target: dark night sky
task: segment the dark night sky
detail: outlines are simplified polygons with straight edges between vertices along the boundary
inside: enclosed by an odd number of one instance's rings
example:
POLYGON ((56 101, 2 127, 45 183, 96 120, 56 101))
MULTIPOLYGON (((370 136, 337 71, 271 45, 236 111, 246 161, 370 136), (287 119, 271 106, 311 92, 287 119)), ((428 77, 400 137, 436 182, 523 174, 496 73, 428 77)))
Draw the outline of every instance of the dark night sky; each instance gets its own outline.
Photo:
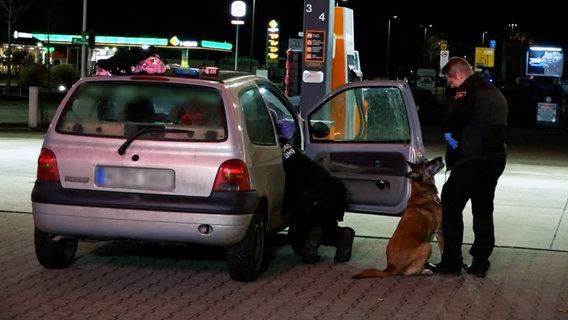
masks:
MULTIPOLYGON (((355 46, 360 52, 364 73, 370 77, 377 76, 383 72, 386 51, 388 16, 397 15, 397 19, 391 20, 391 32, 390 57, 392 64, 402 68, 409 68, 410 56, 416 56, 424 37, 424 28, 419 26, 432 24, 427 33, 442 35, 448 42, 451 55, 463 55, 480 45, 483 32, 487 30, 486 41, 493 39, 499 41, 511 30, 508 24, 516 23, 515 31, 527 32, 539 44, 568 46, 568 35, 563 11, 551 5, 541 7, 513 8, 500 12, 485 3, 479 8, 475 2, 466 3, 431 1, 424 1, 412 6, 407 2, 377 2, 369 0, 349 0, 341 4, 354 10, 355 46)), ((230 24, 230 6, 233 0, 184 1, 164 0, 153 2, 126 0, 88 0, 87 31, 92 28, 99 34, 127 36, 148 36, 167 37, 176 35, 185 40, 196 40, 205 39, 235 43, 235 27, 230 24)), ((304 0, 256 0, 254 57, 263 62, 266 42, 266 25, 268 21, 274 19, 280 22, 281 42, 286 43, 288 38, 296 38, 299 31, 303 30, 303 16, 304 0)), ((16 20, 15 30, 34 32, 46 32, 48 23, 45 11, 39 3, 46 2, 61 4, 49 22, 53 33, 80 34, 82 28, 83 0, 36 0, 31 8, 16 20)), ((239 46, 241 55, 250 55, 252 0, 245 0, 248 6, 244 26, 240 27, 239 46)))

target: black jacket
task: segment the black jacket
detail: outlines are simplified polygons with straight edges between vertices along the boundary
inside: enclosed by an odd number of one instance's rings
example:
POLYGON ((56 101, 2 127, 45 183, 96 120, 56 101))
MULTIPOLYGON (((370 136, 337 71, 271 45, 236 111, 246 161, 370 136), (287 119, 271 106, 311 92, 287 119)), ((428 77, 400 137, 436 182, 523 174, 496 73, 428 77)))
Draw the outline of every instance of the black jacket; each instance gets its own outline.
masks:
POLYGON ((443 133, 452 132, 452 137, 458 141, 458 149, 453 149, 447 144, 446 149, 446 164, 449 171, 470 160, 485 159, 500 156, 506 156, 507 152, 506 143, 506 132, 508 109, 508 103, 500 90, 484 79, 480 75, 474 74, 466 79, 456 91, 454 97, 450 99, 449 108, 443 126, 443 133))
POLYGON ((283 163, 286 176, 284 205, 291 217, 291 223, 297 225, 337 225, 337 221, 343 221, 344 212, 347 210, 346 191, 344 186, 340 179, 334 177, 324 168, 311 159, 300 150, 294 146, 284 138, 280 138, 279 141, 283 154, 283 163))

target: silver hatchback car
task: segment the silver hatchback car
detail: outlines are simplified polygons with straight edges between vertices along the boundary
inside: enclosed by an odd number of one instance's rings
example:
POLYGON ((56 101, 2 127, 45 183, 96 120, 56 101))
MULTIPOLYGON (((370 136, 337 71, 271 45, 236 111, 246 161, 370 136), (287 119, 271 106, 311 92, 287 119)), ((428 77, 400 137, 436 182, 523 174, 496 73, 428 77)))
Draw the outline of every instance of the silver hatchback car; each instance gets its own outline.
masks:
POLYGON ((347 188, 350 211, 365 213, 399 215, 404 210, 409 193, 409 184, 404 175, 408 170, 406 161, 414 161, 425 156, 417 113, 410 88, 402 82, 378 81, 351 83, 327 95, 317 106, 302 108, 301 115, 277 86, 265 78, 243 73, 221 71, 214 75, 160 74, 139 74, 119 76, 92 76, 79 80, 60 103, 46 134, 38 160, 37 177, 31 196, 35 233, 35 247, 38 260, 43 267, 55 269, 69 267, 74 261, 79 239, 114 240, 122 239, 158 243, 191 243, 226 247, 228 274, 236 281, 254 281, 261 275, 265 237, 287 228, 288 214, 282 208, 285 180, 275 118, 293 123, 289 140, 344 182, 347 188))

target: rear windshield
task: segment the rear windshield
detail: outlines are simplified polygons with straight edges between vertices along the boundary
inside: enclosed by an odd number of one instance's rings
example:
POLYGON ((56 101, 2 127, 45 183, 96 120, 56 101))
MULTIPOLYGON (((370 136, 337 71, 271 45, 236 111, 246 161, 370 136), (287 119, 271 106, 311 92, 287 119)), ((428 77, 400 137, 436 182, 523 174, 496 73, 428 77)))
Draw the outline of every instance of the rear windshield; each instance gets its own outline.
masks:
POLYGON ((225 115, 221 96, 218 90, 206 87, 177 85, 147 84, 128 82, 98 82, 96 83, 85 83, 78 87, 64 108, 56 126, 57 132, 78 135, 100 136, 126 138, 138 134, 142 130, 148 130, 148 134, 140 135, 138 139, 222 141, 226 138, 225 115))

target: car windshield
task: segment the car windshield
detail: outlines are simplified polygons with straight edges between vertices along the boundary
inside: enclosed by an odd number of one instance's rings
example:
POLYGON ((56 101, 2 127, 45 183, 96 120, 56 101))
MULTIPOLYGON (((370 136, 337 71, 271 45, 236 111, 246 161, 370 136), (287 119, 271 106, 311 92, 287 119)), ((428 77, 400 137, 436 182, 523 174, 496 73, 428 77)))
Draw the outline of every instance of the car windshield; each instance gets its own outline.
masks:
POLYGON ((149 84, 126 82, 105 82, 83 83, 74 93, 63 109, 61 117, 56 126, 57 132, 66 134, 128 138, 137 135, 141 130, 156 129, 158 130, 149 130, 150 134, 141 135, 138 139, 222 141, 226 138, 226 130, 224 109, 220 92, 215 89, 200 86, 149 84))

